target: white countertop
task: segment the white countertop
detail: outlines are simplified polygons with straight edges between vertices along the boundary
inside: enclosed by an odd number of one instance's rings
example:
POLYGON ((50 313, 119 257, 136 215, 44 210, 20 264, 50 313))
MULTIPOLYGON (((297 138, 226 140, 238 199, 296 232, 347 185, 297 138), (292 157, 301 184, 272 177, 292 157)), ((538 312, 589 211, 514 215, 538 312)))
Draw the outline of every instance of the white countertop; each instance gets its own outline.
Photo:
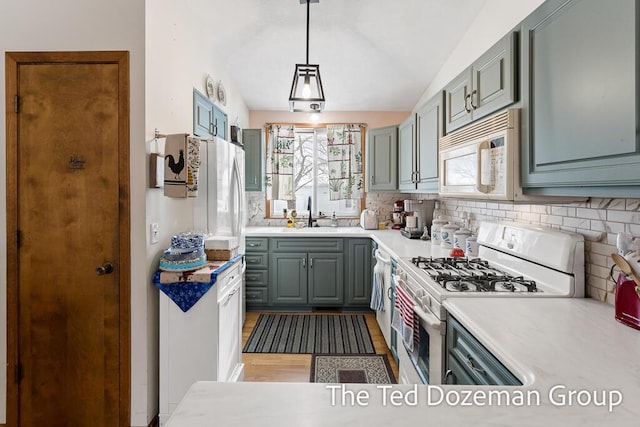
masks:
MULTIPOLYGON (((243 426, 310 426, 363 425, 374 426, 405 425, 438 426, 442 425, 541 426, 640 426, 640 332, 615 321, 612 306, 589 299, 542 298, 455 298, 446 300, 445 307, 457 319, 526 385, 519 387, 416 386, 417 399, 414 405, 413 386, 393 385, 393 391, 405 395, 408 400, 393 406, 387 390, 375 385, 344 385, 347 394, 360 392, 366 399, 366 405, 341 403, 341 389, 333 391, 323 384, 275 383, 233 383, 199 382, 193 385, 166 425, 170 427, 194 427, 226 425, 243 426), (469 398, 468 406, 454 400, 469 398), (453 400, 437 402, 446 394, 453 400), (331 402, 334 391, 339 401, 331 402), (597 402, 606 406, 593 404, 594 393, 597 402), (587 399, 593 400, 588 404, 580 404, 587 399), (490 403, 488 393, 494 393, 490 403), (572 392, 572 405, 568 404, 572 392)), ((394 230, 379 231, 339 227, 340 237, 371 237, 395 256, 414 256, 416 248, 428 256, 431 250, 429 242, 406 239, 394 230)), ((246 231, 249 236, 281 236, 265 228, 251 228, 246 231)), ((334 231, 306 231, 321 236, 336 235, 334 231)), ((290 234, 305 233, 303 228, 290 234)))

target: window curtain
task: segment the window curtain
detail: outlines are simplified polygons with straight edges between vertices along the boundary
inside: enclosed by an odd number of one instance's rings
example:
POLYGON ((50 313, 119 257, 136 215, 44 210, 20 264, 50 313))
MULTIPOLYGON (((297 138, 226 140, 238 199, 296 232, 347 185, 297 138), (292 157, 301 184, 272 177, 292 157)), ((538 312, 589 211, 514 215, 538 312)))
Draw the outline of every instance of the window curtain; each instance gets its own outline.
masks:
POLYGON ((327 125, 327 153, 329 173, 329 200, 360 199, 363 197, 363 160, 361 139, 363 134, 361 125, 349 124, 327 125))
POLYGON ((267 127, 267 147, 266 170, 266 200, 294 200, 294 171, 293 167, 294 159, 294 142, 295 138, 294 125, 272 125, 267 127))

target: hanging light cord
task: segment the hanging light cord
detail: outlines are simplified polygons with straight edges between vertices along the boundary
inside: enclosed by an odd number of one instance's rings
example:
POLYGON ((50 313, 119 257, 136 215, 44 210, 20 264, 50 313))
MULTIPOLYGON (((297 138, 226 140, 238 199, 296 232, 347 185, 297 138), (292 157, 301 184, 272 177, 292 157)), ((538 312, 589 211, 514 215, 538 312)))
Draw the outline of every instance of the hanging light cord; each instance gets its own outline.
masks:
POLYGON ((310 12, 309 14, 310 6, 310 0, 307 0, 307 24, 306 43, 306 64, 309 64, 309 24, 310 20, 309 18, 310 12))

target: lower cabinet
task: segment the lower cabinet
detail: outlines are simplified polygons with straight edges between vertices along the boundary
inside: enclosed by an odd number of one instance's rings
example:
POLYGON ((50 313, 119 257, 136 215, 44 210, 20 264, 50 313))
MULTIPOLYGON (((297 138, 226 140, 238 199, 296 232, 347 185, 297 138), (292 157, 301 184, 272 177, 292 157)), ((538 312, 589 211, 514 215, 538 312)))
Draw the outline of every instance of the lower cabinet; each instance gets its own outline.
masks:
POLYGON ((159 298, 159 420, 161 427, 173 412, 190 386, 196 381, 242 381, 244 366, 241 361, 242 313, 242 261, 236 263, 219 274, 214 285, 185 313, 166 295, 160 291, 159 298))
POLYGON ((523 384, 491 353, 453 317, 449 317, 447 324, 446 355, 447 365, 446 384, 472 385, 521 385, 523 384))
POLYGON ((369 306, 371 301, 372 281, 372 248, 370 239, 346 239, 346 246, 347 250, 345 255, 347 268, 346 273, 346 281, 347 285, 346 292, 346 305, 353 306, 369 306))
POLYGON ((372 280, 372 259, 371 238, 284 238, 248 237, 246 258, 247 268, 245 275, 246 285, 245 295, 248 310, 306 310, 315 307, 358 308, 368 308, 370 303, 372 280))
POLYGON ((306 304, 316 306, 322 305, 339 306, 343 305, 344 283, 343 257, 342 253, 273 253, 271 257, 269 272, 272 285, 271 300, 272 305, 285 305, 306 304))

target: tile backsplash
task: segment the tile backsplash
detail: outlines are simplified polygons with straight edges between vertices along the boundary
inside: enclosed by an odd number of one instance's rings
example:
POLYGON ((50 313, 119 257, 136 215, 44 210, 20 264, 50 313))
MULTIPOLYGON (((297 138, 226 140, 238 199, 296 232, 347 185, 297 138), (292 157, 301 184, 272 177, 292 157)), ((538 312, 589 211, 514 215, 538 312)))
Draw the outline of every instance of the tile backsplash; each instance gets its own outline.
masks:
MULTIPOLYGON (((584 202, 565 204, 528 204, 451 199, 436 199, 435 195, 394 193, 367 193, 366 208, 373 209, 381 220, 389 220, 393 207, 394 201, 408 199, 435 199, 439 200, 437 214, 448 220, 461 221, 463 212, 468 213, 472 228, 477 227, 479 221, 486 219, 504 220, 528 223, 581 234, 585 237, 585 260, 587 295, 593 298, 613 304, 615 297, 614 291, 615 286, 609 275, 612 264, 610 254, 616 251, 616 233, 625 232, 640 237, 640 199, 620 198, 592 198, 584 202)), ((259 192, 247 193, 248 221, 251 226, 283 226, 283 219, 265 219, 264 206, 264 194, 259 192)), ((340 226, 355 226, 360 222, 356 219, 340 219, 340 226)))

